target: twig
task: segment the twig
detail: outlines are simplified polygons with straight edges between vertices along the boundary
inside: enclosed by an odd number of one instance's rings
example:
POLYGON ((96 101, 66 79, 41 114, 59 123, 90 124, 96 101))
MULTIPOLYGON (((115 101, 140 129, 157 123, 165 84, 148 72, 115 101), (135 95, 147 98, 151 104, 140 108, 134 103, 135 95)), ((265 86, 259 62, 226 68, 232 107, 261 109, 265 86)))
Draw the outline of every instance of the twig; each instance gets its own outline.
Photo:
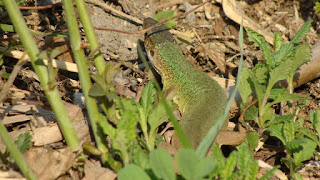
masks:
MULTIPOLYGON (((130 31, 124 31, 115 29, 103 28, 97 28, 97 27, 94 29, 99 30, 110 31, 115 32, 129 34, 141 34, 145 33, 150 30, 156 27, 158 27, 167 22, 174 19, 178 19, 186 15, 195 11, 199 8, 203 6, 205 4, 211 0, 207 0, 197 6, 191 10, 186 12, 173 17, 158 23, 146 29, 139 31, 132 32, 130 31)), ((94 2, 96 2, 96 0, 87 0, 93 3, 94 2)), ((107 7, 111 9, 109 10, 113 9, 113 11, 117 11, 110 7, 109 6, 107 7)), ((105 5, 106 4, 101 3, 101 7, 105 5)), ((121 13, 127 16, 129 16, 123 13, 121 13)), ((138 20, 141 22, 142 25, 142 21, 138 20)), ((122 15, 118 14, 119 15, 121 16, 122 15)), ((123 17, 125 17, 124 15, 123 17)))
MULTIPOLYGON (((52 4, 41 6, 35 6, 31 7, 30 5, 30 7, 26 6, 19 6, 18 8, 21 10, 41 10, 48 9, 58 6, 62 6, 62 3, 60 2, 58 3, 52 4)), ((0 5, 1 7, 5 7, 1 5, 0 5)))
MULTIPOLYGON (((72 72, 78 72, 77 64, 64 61, 53 59, 52 67, 65 70, 72 72)), ((23 58, 23 52, 18 50, 7 51, 6 53, 5 51, 5 48, 0 48, 0 52, 5 52, 6 56, 12 57, 17 59, 21 59, 25 60, 30 61, 30 59, 28 55, 25 55, 23 58)), ((43 61, 46 66, 48 62, 49 61, 44 59, 43 61)))
POLYGON ((2 102, 5 98, 9 91, 18 73, 23 65, 27 62, 24 58, 26 56, 26 52, 23 53, 23 54, 16 65, 14 67, 13 71, 12 71, 10 76, 8 80, 4 86, 1 92, 0 93, 0 102, 2 102))

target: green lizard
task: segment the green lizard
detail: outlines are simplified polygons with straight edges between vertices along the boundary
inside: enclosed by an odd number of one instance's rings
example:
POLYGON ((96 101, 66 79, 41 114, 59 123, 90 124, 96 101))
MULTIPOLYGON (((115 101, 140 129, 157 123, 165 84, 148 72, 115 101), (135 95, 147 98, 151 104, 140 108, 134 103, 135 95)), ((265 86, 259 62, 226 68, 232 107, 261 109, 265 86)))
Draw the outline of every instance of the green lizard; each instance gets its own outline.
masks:
MULTIPOLYGON (((161 75, 164 91, 174 91, 173 101, 178 104, 179 109, 182 113, 182 117, 180 123, 182 128, 186 134, 194 148, 196 148, 218 118, 223 115, 227 100, 225 92, 218 83, 203 72, 194 67, 185 59, 184 55, 165 25, 162 25, 147 32, 145 39, 145 46, 149 59, 156 70, 161 75)), ((219 144, 228 144, 230 145, 239 144, 239 142, 233 142, 235 137, 231 134, 237 133, 229 130, 227 134, 220 131, 216 139, 219 144)), ((150 27, 158 22, 149 17, 144 20, 144 28, 150 27)), ((175 148, 180 148, 181 146, 176 135, 173 135, 173 144, 175 148)), ((225 120, 224 126, 221 128, 225 131, 229 120, 225 120)), ((243 138, 238 141, 243 141, 243 138)))

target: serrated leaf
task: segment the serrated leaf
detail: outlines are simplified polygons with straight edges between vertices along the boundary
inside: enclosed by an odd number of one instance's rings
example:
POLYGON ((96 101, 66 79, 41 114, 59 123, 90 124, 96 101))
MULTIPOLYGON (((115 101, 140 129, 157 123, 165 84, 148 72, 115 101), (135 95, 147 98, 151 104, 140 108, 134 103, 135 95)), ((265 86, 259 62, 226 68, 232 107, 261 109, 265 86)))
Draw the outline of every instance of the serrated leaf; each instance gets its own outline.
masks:
POLYGON ((130 180, 134 179, 145 180, 151 180, 151 179, 147 173, 141 168, 140 167, 133 164, 129 164, 119 171, 118 175, 118 179, 121 180, 130 180))
MULTIPOLYGON (((172 10, 168 10, 170 11, 162 11, 156 14, 154 18, 154 20, 158 21, 160 21, 158 22, 163 21, 170 18, 174 16, 174 11, 172 10)), ((171 20, 166 23, 164 24, 168 27, 171 28, 176 25, 176 21, 175 20, 171 20)))
POLYGON ((101 114, 99 116, 99 122, 98 124, 102 129, 104 133, 105 134, 109 136, 110 136, 111 139, 114 139, 116 134, 116 130, 113 126, 108 123, 106 117, 101 114))
POLYGON ((247 137, 246 140, 246 141, 251 152, 253 152, 258 145, 259 141, 259 136, 257 132, 253 131, 254 132, 249 132, 247 137))
POLYGON ((273 54, 272 55, 273 62, 268 64, 270 67, 270 69, 272 69, 277 66, 282 62, 292 55, 294 51, 294 45, 291 43, 286 43, 288 44, 283 44, 277 52, 273 54))
POLYGON ((305 143, 306 143, 306 138, 298 138, 300 139, 296 139, 289 141, 287 141, 285 145, 286 149, 290 151, 291 153, 294 152, 298 152, 302 150, 303 149, 302 144, 305 143))
POLYGON ((253 69, 253 71, 257 80, 260 84, 267 84, 268 76, 268 69, 266 65, 261 63, 258 63, 258 65, 257 63, 253 69))
POLYGON ((130 111, 130 110, 134 112, 137 112, 137 106, 135 102, 134 103, 133 99, 124 98, 120 97, 116 97, 114 102, 115 104, 116 109, 119 110, 120 115, 122 116, 126 111, 130 111))
POLYGON ((289 75, 290 69, 292 66, 291 61, 286 60, 286 61, 281 62, 278 66, 271 70, 269 74, 270 76, 269 82, 269 86, 273 87, 275 83, 279 81, 280 80, 287 79, 289 75))
POLYGON ((309 20, 308 20, 295 35, 291 41, 289 42, 292 43, 298 43, 300 40, 305 39, 305 33, 308 33, 310 31, 311 23, 313 21, 309 20))
POLYGON ((316 143, 309 139, 305 138, 304 137, 304 141, 305 142, 301 143, 302 147, 302 150, 293 153, 294 162, 297 163, 299 163, 310 159, 313 155, 316 149, 316 143))
POLYGON ((251 86, 248 80, 250 75, 250 73, 248 69, 249 68, 244 68, 242 69, 242 73, 241 75, 238 89, 240 93, 241 98, 243 103, 246 103, 250 94, 251 94, 253 90, 252 91, 251 86))
POLYGON ((286 142, 287 142, 291 141, 295 139, 295 127, 294 122, 290 121, 289 122, 285 122, 283 128, 283 134, 285 138, 286 142))
POLYGON ((23 133, 25 134, 20 134, 18 137, 18 138, 14 143, 20 151, 21 153, 25 153, 29 148, 31 145, 31 135, 28 133, 23 133))
POLYGON ((123 130, 125 131, 126 139, 129 141, 134 140, 136 137, 136 132, 137 122, 135 118, 135 115, 133 111, 126 111, 122 116, 120 121, 117 125, 117 130, 123 130))
POLYGON ((302 44, 297 46, 296 45, 294 56, 291 58, 290 59, 292 65, 290 69, 290 74, 288 75, 293 76, 295 72, 298 68, 299 68, 304 64, 310 61, 311 55, 311 49, 309 45, 307 44, 302 44))
POLYGON ((149 81, 144 88, 141 94, 141 106, 142 106, 144 110, 146 115, 148 115, 150 111, 152 108, 152 107, 154 100, 154 95, 156 91, 152 82, 150 81, 149 81))
POLYGON ((270 107, 275 104, 282 102, 289 101, 293 101, 302 99, 306 97, 307 96, 303 96, 296 94, 290 94, 286 89, 282 88, 273 88, 270 92, 269 98, 274 100, 269 103, 267 103, 266 107, 270 107))
POLYGON ((279 51, 283 43, 283 38, 282 40, 281 33, 279 32, 275 32, 274 35, 274 48, 275 52, 279 51))
POLYGON ((320 108, 317 108, 315 113, 312 111, 310 111, 310 120, 311 124, 315 130, 316 130, 319 135, 320 131, 320 108))
POLYGON ((152 169, 156 176, 160 179, 171 180, 175 180, 176 178, 176 177, 173 164, 173 159, 172 157, 166 150, 162 149, 157 149, 150 152, 150 164, 152 169))
POLYGON ((220 172, 220 178, 223 179, 229 179, 232 174, 233 174, 237 161, 237 154, 234 150, 226 160, 225 162, 225 166, 221 169, 222 168, 219 168, 220 172))
POLYGON ((212 172, 210 175, 210 179, 215 179, 213 178, 219 174, 219 170, 225 169, 224 168, 226 161, 226 159, 222 152, 222 151, 219 146, 218 143, 214 143, 214 145, 212 147, 211 152, 213 153, 210 153, 214 156, 215 164, 216 162, 216 167, 212 172))
POLYGON ((247 145, 243 143, 244 144, 239 145, 238 148, 238 162, 237 167, 240 169, 246 169, 246 167, 250 164, 253 159, 252 154, 249 149, 247 145))
POLYGON ((256 179, 256 178, 258 174, 259 169, 258 162, 252 160, 252 161, 248 167, 247 166, 248 171, 244 171, 242 172, 246 175, 245 176, 244 180, 249 180, 256 179))
POLYGON ((255 43, 254 44, 254 45, 259 47, 262 51, 264 55, 263 57, 267 62, 267 64, 269 64, 268 62, 272 62, 271 52, 271 48, 269 44, 262 35, 256 32, 249 28, 245 27, 248 36, 248 40, 255 43))
POLYGON ((121 153, 119 154, 124 162, 124 164, 128 164, 130 160, 129 159, 129 151, 128 153, 129 142, 127 138, 126 131, 123 129, 117 129, 115 135, 114 139, 112 139, 112 146, 115 150, 119 150, 121 153))
POLYGON ((293 114, 283 115, 281 116, 276 114, 275 113, 273 117, 267 124, 267 126, 270 126, 276 124, 282 123, 293 120, 293 118, 296 116, 293 114))

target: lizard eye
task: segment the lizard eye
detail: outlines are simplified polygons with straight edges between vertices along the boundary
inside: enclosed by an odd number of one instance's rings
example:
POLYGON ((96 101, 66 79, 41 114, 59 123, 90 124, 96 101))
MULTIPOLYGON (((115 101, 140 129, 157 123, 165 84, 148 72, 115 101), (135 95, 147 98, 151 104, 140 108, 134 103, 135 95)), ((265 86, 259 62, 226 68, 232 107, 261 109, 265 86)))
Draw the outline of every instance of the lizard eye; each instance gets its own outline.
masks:
POLYGON ((152 50, 150 50, 150 54, 153 58, 154 54, 154 51, 152 50))

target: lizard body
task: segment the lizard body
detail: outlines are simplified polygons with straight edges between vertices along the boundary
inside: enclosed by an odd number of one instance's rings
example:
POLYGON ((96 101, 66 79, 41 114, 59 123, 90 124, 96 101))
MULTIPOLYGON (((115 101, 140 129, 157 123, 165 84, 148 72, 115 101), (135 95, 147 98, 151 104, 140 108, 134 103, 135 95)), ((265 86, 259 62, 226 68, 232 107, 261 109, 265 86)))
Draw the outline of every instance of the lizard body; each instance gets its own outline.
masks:
MULTIPOLYGON (((145 40, 145 46, 149 59, 156 70, 161 75, 164 92, 169 90, 174 92, 173 101, 178 104, 179 109, 182 113, 182 117, 180 123, 182 128, 186 134, 194 148, 196 148, 212 126, 216 123, 218 117, 222 116, 227 102, 227 98, 224 91, 218 83, 203 72, 197 69, 186 60, 181 50, 164 24, 147 32, 145 40)), ((148 28, 158 22, 150 18, 146 18, 144 21, 144 28, 148 28)), ((180 148, 181 144, 177 141, 177 136, 173 135, 173 144, 176 148, 180 148)), ((222 129, 226 130, 228 121, 226 119, 222 128, 222 129)))

